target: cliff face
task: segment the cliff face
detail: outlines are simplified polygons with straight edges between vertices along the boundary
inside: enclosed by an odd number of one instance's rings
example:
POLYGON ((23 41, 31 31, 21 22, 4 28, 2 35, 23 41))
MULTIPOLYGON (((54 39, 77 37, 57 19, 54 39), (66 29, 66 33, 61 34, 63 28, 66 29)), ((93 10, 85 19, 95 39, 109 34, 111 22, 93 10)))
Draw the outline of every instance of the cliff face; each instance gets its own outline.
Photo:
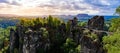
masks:
POLYGON ((22 25, 17 26, 16 30, 11 29, 10 32, 10 53, 15 53, 13 52, 16 48, 19 53, 65 53, 63 48, 62 50, 61 47, 65 42, 66 39, 68 38, 72 38, 76 44, 77 45, 81 45, 81 53, 105 53, 105 52, 102 46, 102 40, 101 40, 103 33, 96 32, 94 31, 89 30, 91 29, 95 29, 93 28, 103 30, 104 19, 105 18, 101 16, 97 17, 94 17, 90 20, 88 22, 88 29, 89 27, 88 31, 90 32, 84 32, 86 29, 82 27, 79 27, 77 24, 77 18, 73 18, 75 19, 69 21, 67 24, 63 23, 59 23, 61 24, 57 25, 57 27, 52 25, 50 22, 47 23, 43 25, 35 25, 30 27, 29 25, 29 27, 25 27, 22 25), (93 33, 97 34, 97 38, 96 38, 97 40, 94 39, 88 36, 88 34, 92 34, 93 33))

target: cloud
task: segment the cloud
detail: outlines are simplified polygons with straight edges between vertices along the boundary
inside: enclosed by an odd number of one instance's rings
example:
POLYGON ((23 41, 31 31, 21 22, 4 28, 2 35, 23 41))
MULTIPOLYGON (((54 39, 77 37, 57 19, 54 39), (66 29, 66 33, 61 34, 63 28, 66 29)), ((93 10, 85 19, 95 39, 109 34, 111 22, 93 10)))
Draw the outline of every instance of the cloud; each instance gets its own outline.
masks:
MULTIPOLYGON (((95 12, 94 14, 113 14, 116 8, 117 7, 120 5, 120 1, 119 0, 71 0, 70 2, 69 0, 53 0, 51 1, 51 5, 46 5, 53 8, 55 8, 55 9, 58 8, 59 9, 59 8, 61 9, 64 10, 64 9, 67 9, 71 11, 77 11, 78 9, 79 11, 84 11, 86 13, 86 10, 88 14, 93 14, 93 13, 90 13, 92 11, 95 12), (96 11, 98 11, 96 12, 96 11)), ((76 15, 78 12, 76 12, 76 15)), ((79 13, 82 13, 82 12, 79 12, 79 13)), ((43 6, 45 6, 43 5, 43 6)))
POLYGON ((108 15, 112 15, 115 11, 115 10, 120 4, 120 0, 0 0, 0 13, 9 13, 23 15, 39 15, 48 14, 46 15, 51 14, 73 14, 84 13, 93 14, 108 15))
POLYGON ((0 3, 7 3, 7 1, 5 0, 0 0, 0 3))

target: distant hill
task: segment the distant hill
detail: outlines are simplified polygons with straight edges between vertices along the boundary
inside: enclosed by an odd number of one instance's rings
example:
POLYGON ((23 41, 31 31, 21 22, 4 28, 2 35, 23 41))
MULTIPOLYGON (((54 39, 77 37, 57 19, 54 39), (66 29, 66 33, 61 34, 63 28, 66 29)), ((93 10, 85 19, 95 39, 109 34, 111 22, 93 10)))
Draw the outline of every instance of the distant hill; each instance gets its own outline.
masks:
POLYGON ((87 14, 77 14, 76 17, 80 20, 87 20, 91 18, 92 18, 92 16, 87 14))
POLYGON ((0 14, 0 17, 17 17, 19 15, 9 14, 0 14))
MULTIPOLYGON (((78 14, 76 15, 52 15, 53 17, 57 17, 61 18, 65 20, 72 19, 75 17, 77 17, 79 19, 89 19, 91 16, 87 14, 78 14)), ((47 15, 45 16, 40 16, 43 17, 47 17, 47 15)))
POLYGON ((90 16, 88 14, 78 14, 77 17, 83 17, 90 16))

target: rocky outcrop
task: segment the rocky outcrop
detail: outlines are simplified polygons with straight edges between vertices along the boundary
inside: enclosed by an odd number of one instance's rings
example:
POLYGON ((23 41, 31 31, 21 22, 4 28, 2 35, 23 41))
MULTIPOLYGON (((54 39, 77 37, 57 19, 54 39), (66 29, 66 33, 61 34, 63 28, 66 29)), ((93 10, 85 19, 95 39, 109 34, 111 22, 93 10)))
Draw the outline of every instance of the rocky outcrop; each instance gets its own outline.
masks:
POLYGON ((83 52, 81 53, 105 53, 104 49, 103 48, 102 42, 102 38, 104 35, 104 33, 100 32, 99 31, 100 30, 103 30, 104 24, 104 17, 102 16, 94 16, 94 17, 88 20, 88 29, 91 31, 88 33, 92 34, 90 33, 95 33, 97 36, 97 40, 95 40, 87 36, 85 35, 87 34, 83 34, 82 38, 80 39, 82 40, 81 43, 82 47, 80 47, 84 49, 82 50, 83 52), (93 31, 94 30, 98 30, 98 31, 93 31))
POLYGON ((91 29, 103 30, 104 24, 104 17, 102 16, 94 16, 94 17, 88 20, 88 28, 91 29))
POLYGON ((91 30, 98 30, 98 31, 94 31, 95 34, 97 34, 99 41, 102 41, 102 37, 107 34, 104 32, 99 32, 99 29, 100 30, 104 30, 104 16, 94 16, 94 17, 88 20, 88 28, 91 30))

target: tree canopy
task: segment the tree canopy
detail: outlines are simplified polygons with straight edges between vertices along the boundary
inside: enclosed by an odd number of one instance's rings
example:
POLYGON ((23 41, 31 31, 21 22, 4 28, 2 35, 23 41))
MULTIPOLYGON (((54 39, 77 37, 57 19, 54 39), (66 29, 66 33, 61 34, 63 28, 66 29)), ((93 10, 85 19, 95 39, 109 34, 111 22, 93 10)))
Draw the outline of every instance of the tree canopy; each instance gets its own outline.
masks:
POLYGON ((120 14, 120 6, 116 9, 116 12, 119 16, 120 14))

